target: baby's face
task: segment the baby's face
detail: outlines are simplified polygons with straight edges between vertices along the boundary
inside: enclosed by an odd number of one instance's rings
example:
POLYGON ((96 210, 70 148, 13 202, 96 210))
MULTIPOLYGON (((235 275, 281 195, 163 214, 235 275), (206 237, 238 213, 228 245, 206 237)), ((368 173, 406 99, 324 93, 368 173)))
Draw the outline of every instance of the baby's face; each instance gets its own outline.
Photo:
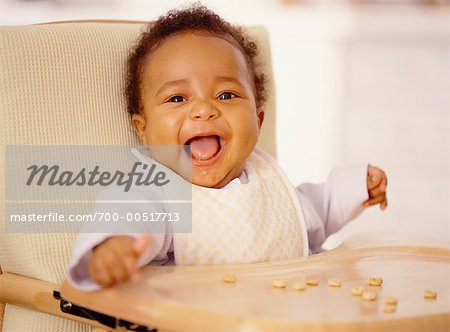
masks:
POLYGON ((225 39, 201 33, 186 32, 169 38, 147 59, 144 67, 141 91, 143 110, 142 114, 133 115, 133 124, 143 143, 149 145, 186 145, 186 150, 192 153, 192 183, 200 186, 221 188, 242 172, 245 161, 256 145, 263 114, 257 112, 251 76, 244 57, 240 50, 225 39))

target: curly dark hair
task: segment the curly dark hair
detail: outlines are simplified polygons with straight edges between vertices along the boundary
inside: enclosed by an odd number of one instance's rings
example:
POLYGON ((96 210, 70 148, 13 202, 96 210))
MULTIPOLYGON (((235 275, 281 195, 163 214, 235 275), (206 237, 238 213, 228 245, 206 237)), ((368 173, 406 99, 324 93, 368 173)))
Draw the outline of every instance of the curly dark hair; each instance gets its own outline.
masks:
POLYGON ((161 43, 171 36, 181 32, 196 31, 202 31, 225 39, 240 49, 245 58, 253 80, 255 101, 258 109, 263 105, 266 99, 266 76, 256 68, 256 58, 258 51, 256 44, 246 36, 240 27, 234 26, 224 20, 218 15, 207 8, 197 3, 185 9, 177 9, 169 11, 166 15, 160 17, 154 22, 149 24, 145 31, 140 36, 136 45, 128 56, 125 95, 127 103, 127 110, 130 115, 142 112, 141 89, 143 67, 146 57, 157 49, 161 43))

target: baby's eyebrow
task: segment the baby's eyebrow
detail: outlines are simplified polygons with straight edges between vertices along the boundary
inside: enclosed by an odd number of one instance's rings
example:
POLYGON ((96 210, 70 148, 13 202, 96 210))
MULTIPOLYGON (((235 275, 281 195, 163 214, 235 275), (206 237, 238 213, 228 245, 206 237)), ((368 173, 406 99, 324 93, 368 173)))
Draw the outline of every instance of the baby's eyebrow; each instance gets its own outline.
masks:
POLYGON ((242 85, 241 81, 235 77, 231 76, 217 76, 216 79, 217 82, 230 82, 235 83, 239 85, 242 85))
POLYGON ((159 89, 158 90, 156 94, 156 96, 158 95, 164 90, 169 87, 173 86, 177 86, 185 84, 188 82, 186 79, 176 79, 178 80, 173 80, 163 83, 159 89))

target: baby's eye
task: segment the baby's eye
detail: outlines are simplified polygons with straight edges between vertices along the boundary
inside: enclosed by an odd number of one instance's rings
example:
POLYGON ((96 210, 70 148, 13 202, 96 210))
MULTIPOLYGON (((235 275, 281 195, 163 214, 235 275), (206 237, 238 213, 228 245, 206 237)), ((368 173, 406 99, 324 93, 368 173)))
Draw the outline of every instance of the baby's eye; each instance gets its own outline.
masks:
POLYGON ((226 100, 236 98, 236 95, 234 93, 228 92, 224 92, 222 93, 218 96, 219 101, 220 100, 226 100))
POLYGON ((167 100, 167 102, 178 103, 185 101, 185 98, 181 96, 177 95, 176 96, 172 96, 171 98, 167 100))

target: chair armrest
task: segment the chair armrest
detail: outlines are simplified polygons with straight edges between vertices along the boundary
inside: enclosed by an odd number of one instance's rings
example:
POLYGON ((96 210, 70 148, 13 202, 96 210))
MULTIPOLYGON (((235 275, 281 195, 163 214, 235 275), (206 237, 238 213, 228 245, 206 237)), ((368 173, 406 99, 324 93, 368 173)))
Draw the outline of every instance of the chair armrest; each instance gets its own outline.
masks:
POLYGON ((65 313, 60 310, 60 301, 54 298, 53 297, 53 290, 59 290, 59 285, 53 283, 40 280, 10 273, 2 273, 0 276, 0 303, 7 303, 22 306, 34 310, 61 317, 81 322, 93 326, 105 329, 109 329, 96 321, 86 319, 65 313))

